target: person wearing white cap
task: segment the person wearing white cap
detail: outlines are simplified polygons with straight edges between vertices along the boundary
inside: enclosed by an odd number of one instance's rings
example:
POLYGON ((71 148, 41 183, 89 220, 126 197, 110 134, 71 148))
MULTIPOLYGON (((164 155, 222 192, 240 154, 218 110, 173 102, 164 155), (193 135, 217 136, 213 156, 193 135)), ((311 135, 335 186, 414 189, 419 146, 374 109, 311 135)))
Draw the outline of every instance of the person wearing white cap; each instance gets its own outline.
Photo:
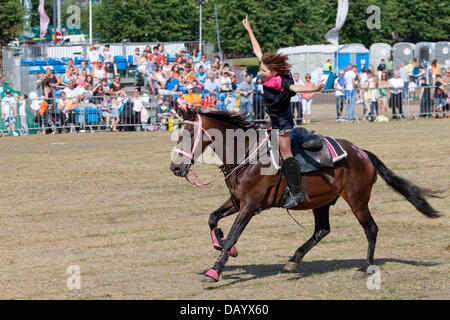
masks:
POLYGON ((187 93, 185 94, 185 98, 189 106, 200 107, 201 105, 201 96, 198 94, 194 93, 194 88, 192 84, 189 84, 187 87, 187 93))
POLYGON ((11 91, 8 89, 5 90, 5 96, 1 102, 1 118, 4 122, 5 127, 9 130, 7 136, 12 136, 10 135, 18 136, 18 133, 15 132, 15 126, 17 114, 17 100, 11 95, 11 91))

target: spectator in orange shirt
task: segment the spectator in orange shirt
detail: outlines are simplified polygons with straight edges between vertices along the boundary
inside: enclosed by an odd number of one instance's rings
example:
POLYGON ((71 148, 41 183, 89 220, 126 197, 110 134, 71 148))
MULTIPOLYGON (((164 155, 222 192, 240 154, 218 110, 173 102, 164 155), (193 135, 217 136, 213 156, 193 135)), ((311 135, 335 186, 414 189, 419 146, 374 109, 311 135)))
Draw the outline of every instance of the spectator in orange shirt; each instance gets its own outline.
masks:
POLYGON ((180 69, 180 66, 177 64, 173 64, 171 71, 172 71, 173 75, 173 77, 177 79, 179 82, 183 82, 184 77, 183 73, 180 69))
POLYGON ((440 66, 438 61, 436 60, 438 59, 434 59, 431 64, 432 74, 432 83, 434 86, 435 80, 437 75, 441 75, 440 66))
MULTIPOLYGON (((193 80, 197 80, 195 74, 194 70, 192 69, 192 65, 188 63, 185 65, 184 76, 184 81, 186 85, 187 85, 191 84, 193 80)), ((198 81, 197 82, 198 84, 198 81)))
POLYGON ((201 97, 199 94, 196 94, 195 95, 193 86, 190 83, 187 87, 187 92, 184 96, 188 106, 199 107, 200 107, 202 102, 201 97))

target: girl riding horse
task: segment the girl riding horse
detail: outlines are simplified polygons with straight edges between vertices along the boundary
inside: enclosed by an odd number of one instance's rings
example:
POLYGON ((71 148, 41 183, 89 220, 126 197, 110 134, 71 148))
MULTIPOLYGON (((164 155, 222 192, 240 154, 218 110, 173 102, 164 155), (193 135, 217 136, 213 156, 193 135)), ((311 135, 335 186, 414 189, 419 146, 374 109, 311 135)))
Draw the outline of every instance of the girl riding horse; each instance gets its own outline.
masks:
POLYGON ((320 92, 323 88, 323 82, 313 88, 294 84, 294 81, 290 72, 291 66, 287 61, 288 55, 269 53, 263 53, 250 25, 247 14, 246 17, 242 22, 250 37, 254 53, 260 62, 260 72, 264 79, 264 105, 272 124, 272 129, 279 130, 279 143, 281 156, 283 160, 282 164, 282 168, 287 180, 290 194, 286 201, 281 207, 289 209, 295 207, 300 203, 304 202, 305 198, 302 191, 301 182, 301 173, 296 160, 293 156, 291 148, 291 136, 290 132, 294 127, 293 117, 290 107, 290 100, 296 93, 315 92, 320 92))

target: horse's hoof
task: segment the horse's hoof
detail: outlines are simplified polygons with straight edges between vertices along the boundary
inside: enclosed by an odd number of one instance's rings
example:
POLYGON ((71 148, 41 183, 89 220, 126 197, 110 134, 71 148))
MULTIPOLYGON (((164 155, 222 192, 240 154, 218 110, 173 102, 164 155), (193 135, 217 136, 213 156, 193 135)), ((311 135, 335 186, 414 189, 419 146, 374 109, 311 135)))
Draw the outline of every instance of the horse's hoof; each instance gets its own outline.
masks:
POLYGON ((297 269, 298 265, 298 263, 294 262, 287 262, 285 266, 284 267, 284 271, 289 271, 287 272, 294 271, 297 269))
POLYGON ((216 270, 212 269, 208 270, 210 271, 207 271, 202 281, 202 282, 209 283, 213 283, 218 282, 219 278, 219 275, 216 270))
POLYGON ((357 270, 353 276, 352 278, 355 280, 362 280, 366 279, 371 275, 362 270, 357 270))
POLYGON ((236 248, 235 247, 234 245, 230 250, 229 252, 229 256, 234 257, 234 258, 238 256, 238 252, 236 248))
POLYGON ((210 277, 205 275, 202 281, 204 283, 214 283, 218 282, 218 281, 210 277))

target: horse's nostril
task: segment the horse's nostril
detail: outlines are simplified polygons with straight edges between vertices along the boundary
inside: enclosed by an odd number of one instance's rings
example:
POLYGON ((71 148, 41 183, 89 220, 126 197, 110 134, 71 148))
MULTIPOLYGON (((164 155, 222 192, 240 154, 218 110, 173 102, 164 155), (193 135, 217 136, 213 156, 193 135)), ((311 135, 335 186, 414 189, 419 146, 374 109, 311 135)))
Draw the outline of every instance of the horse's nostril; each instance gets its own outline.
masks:
POLYGON ((179 167, 175 167, 173 171, 175 174, 180 174, 181 172, 181 168, 179 167))

